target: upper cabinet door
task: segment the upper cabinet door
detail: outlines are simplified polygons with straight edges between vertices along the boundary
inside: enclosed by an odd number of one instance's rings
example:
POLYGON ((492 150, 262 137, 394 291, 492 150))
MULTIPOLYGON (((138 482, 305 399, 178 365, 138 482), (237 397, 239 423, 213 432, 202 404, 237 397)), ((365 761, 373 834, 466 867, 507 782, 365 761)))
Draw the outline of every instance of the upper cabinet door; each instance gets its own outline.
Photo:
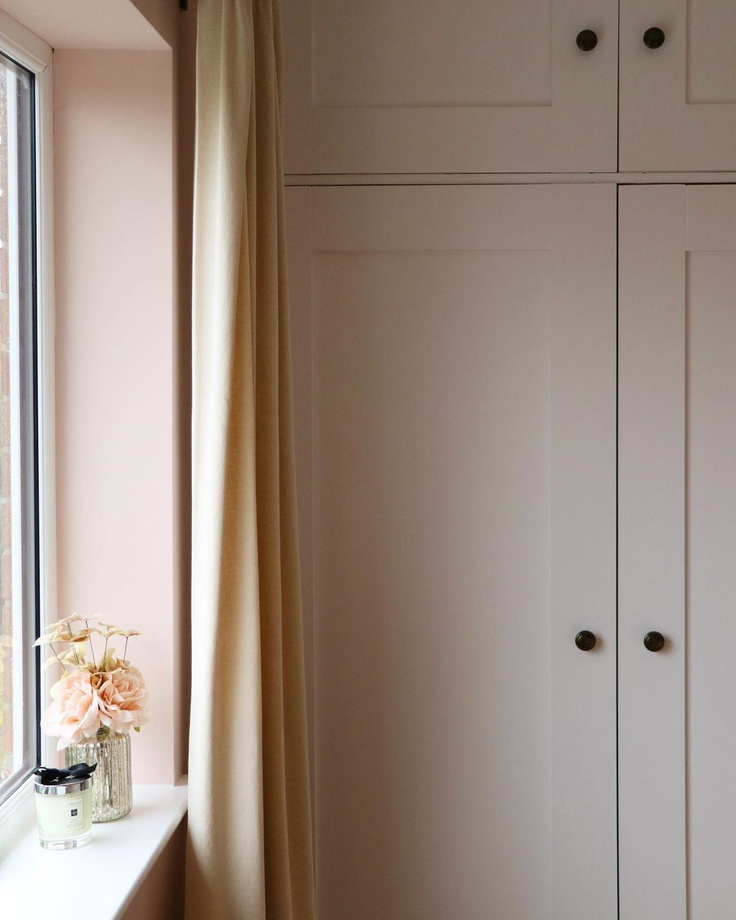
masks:
POLYGON ((724 0, 621 0, 620 169, 636 171, 665 170, 675 171, 736 170, 736 3, 724 0))
POLYGON ((437 0, 284 0, 285 82, 285 172, 291 174, 547 172, 616 171, 617 44, 618 0, 464 0, 454 3, 437 0), (595 33, 596 47, 581 51, 576 39, 585 29, 595 33))

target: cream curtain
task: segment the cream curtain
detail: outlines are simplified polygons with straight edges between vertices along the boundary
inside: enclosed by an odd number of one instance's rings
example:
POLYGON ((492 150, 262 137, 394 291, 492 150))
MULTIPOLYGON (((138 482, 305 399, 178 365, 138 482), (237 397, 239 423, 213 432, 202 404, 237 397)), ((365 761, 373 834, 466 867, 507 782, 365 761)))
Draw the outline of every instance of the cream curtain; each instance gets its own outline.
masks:
POLYGON ((303 661, 298 569, 280 135, 280 10, 278 0, 198 0, 197 105, 194 240, 194 302, 192 626, 193 668, 189 778, 190 788, 186 918, 190 920, 313 920, 314 906, 303 661))

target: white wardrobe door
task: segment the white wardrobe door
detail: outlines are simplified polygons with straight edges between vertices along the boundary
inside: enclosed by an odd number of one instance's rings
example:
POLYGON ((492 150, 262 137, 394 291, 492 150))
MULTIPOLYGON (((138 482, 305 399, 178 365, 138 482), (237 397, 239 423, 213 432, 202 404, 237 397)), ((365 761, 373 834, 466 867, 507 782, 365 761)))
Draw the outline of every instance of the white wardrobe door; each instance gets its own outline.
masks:
MULTIPOLYGON (((318 913, 322 920, 404 919, 615 920, 616 911, 615 694, 615 191, 608 187, 322 188, 311 191, 312 233, 292 234, 292 246, 312 249, 313 490, 314 610, 314 755, 318 913), (574 636, 584 628, 598 635, 594 651, 579 651, 574 636)), ((301 189, 290 199, 293 226, 304 225, 311 204, 301 189)), ((304 310, 309 299, 293 291, 304 310)))
POLYGON ((621 0, 620 69, 620 170, 734 170, 736 163, 736 4, 721 0, 651 0, 621 0), (664 42, 659 48, 648 48, 643 41, 644 34, 653 27, 664 32, 664 42))
POLYGON ((685 836, 684 595, 685 535, 684 531, 685 391, 685 189, 681 187, 621 187, 619 225, 619 735, 621 920, 686 920, 685 836), (647 650, 642 641, 651 630, 663 633, 667 644, 659 653, 647 650))
POLYGON ((736 716, 736 416, 736 195, 735 187, 696 187, 622 188, 620 219, 620 726, 620 806, 621 920, 718 920, 736 915, 736 784, 736 736, 733 727, 736 716), (658 654, 646 650, 642 639, 650 629, 663 633, 667 644, 658 654))
POLYGON ((600 171, 616 169, 617 46, 618 8, 617 0, 465 0, 449 4, 443 0, 373 0, 369 3, 340 0, 284 0, 285 82, 285 169, 287 173, 390 173, 600 171), (582 30, 595 30, 599 44, 588 52, 580 50, 575 39, 582 30))

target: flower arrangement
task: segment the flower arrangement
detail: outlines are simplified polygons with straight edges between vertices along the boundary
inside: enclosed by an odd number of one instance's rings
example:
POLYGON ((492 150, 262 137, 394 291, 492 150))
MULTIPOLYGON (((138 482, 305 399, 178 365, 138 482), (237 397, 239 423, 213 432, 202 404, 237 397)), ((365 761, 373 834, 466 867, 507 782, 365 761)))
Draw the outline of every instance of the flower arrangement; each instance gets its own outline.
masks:
POLYGON ((141 634, 135 630, 124 630, 114 625, 102 622, 98 616, 85 617, 75 614, 47 627, 35 646, 48 645, 53 655, 45 662, 44 669, 58 662, 64 669, 63 676, 51 687, 52 702, 42 716, 41 728, 49 736, 59 738, 58 751, 96 736, 101 739, 112 732, 127 734, 132 728, 138 731, 148 720, 146 712, 148 694, 142 674, 127 661, 128 640, 141 634), (123 654, 120 658, 110 642, 125 639, 123 654), (94 649, 93 636, 98 636, 98 650, 94 649), (97 655, 103 639, 102 655, 97 655))

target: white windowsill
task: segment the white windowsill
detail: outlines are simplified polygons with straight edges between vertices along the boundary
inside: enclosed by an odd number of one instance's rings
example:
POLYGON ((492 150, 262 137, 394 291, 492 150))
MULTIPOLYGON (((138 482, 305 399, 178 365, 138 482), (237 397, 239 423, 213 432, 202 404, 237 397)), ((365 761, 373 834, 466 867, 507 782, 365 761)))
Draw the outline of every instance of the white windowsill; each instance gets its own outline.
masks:
POLYGON ((95 920, 115 920, 123 911, 181 821, 187 809, 187 786, 134 786, 133 811, 120 821, 93 825, 93 841, 80 850, 48 851, 40 847, 35 821, 0 859, 0 915, 15 920, 40 920, 49 916, 57 920, 79 920, 81 903, 95 920))

